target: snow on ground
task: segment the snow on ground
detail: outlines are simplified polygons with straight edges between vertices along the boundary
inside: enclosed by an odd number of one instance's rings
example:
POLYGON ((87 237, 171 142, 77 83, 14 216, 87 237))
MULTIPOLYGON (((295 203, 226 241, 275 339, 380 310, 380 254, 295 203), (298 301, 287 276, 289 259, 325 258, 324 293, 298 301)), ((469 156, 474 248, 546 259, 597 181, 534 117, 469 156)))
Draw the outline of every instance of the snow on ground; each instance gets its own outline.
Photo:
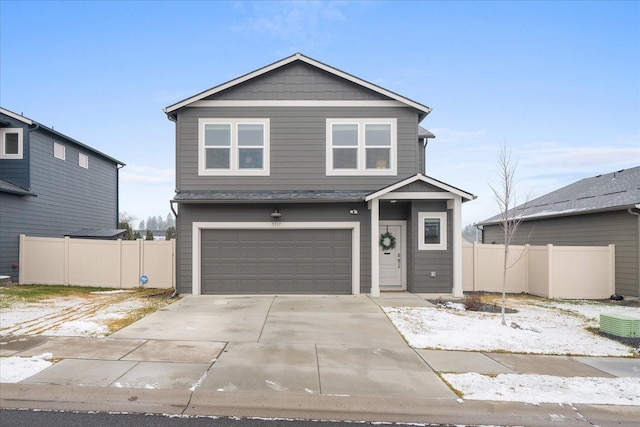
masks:
POLYGON ((44 302, 15 305, 8 309, 0 309, 0 336, 15 335, 79 336, 84 337, 104 337, 111 332, 106 324, 110 321, 124 318, 132 312, 145 306, 146 301, 139 299, 133 299, 121 301, 114 301, 108 294, 104 296, 97 296, 91 300, 80 297, 57 298, 44 302))
POLYGON ((43 370, 52 365, 51 358, 53 357, 51 353, 45 353, 41 355, 29 357, 4 357, 0 358, 0 383, 16 383, 25 379, 43 370))
POLYGON ((475 373, 466 373, 462 374, 442 374, 443 378, 454 388, 463 394, 464 398, 470 400, 512 401, 535 404, 546 403, 579 404, 636 405, 640 405, 640 378, 610 378, 588 377, 559 377, 543 375, 533 375, 501 374, 494 377, 475 373))
POLYGON ((459 307, 445 308, 419 307, 384 307, 386 313, 411 346, 415 348, 473 351, 502 351, 520 353, 567 355, 604 356, 632 356, 631 347, 587 331, 585 327, 597 327, 599 323, 599 312, 612 312, 636 316, 640 314, 637 307, 608 306, 603 304, 583 302, 560 302, 541 300, 508 301, 508 307, 518 310, 517 313, 506 314, 507 327, 501 326, 501 314, 459 310, 459 307))

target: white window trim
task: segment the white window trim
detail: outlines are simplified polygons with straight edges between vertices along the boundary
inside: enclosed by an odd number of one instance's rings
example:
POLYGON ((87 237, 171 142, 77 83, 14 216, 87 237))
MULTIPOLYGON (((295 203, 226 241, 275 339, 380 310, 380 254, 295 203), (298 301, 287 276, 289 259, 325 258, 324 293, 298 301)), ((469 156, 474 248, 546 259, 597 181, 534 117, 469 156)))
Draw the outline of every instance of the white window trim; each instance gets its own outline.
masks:
POLYGON ((202 230, 211 229, 226 229, 253 230, 267 229, 280 230, 303 229, 346 229, 351 230, 352 244, 352 294, 356 295, 360 294, 360 223, 356 221, 346 221, 342 222, 284 222, 280 223, 268 222, 192 222, 192 295, 201 295, 201 242, 202 230))
POLYGON ((0 128, 0 159, 23 159, 23 128, 0 128), (10 134, 13 133, 18 133, 18 154, 6 154, 6 134, 10 134))
POLYGON ((344 118, 328 118, 326 121, 326 176, 374 176, 378 175, 387 176, 397 176, 397 119, 393 118, 356 119, 344 118), (391 169, 366 169, 365 133, 364 128, 366 124, 391 124, 391 151, 390 155, 391 169), (358 139, 357 156, 358 168, 353 170, 341 169, 333 169, 333 163, 332 126, 335 124, 354 124, 358 126, 358 139))
POLYGON ((249 118, 247 119, 222 119, 200 118, 198 122, 198 176, 270 176, 270 119, 249 118), (258 124, 264 126, 263 169, 240 169, 238 166, 238 154, 239 148, 237 142, 237 129, 239 124, 258 124), (230 169, 206 169, 206 158, 204 140, 204 130, 206 124, 227 124, 231 126, 230 169))
POLYGON ((81 153, 79 153, 78 159, 78 163, 80 167, 87 169, 89 168, 89 159, 88 155, 81 153), (85 160, 84 164, 83 161, 83 160, 85 160))
POLYGON ((447 212, 418 212, 418 250, 447 250, 447 237, 448 233, 447 222, 447 212), (428 218, 439 219, 440 221, 440 243, 436 244, 424 244, 424 220, 428 218))
POLYGON ((66 158, 66 147, 62 144, 60 144, 54 141, 53 146, 53 157, 61 160, 65 160, 66 158), (61 151, 61 155, 57 155, 57 151, 61 151))

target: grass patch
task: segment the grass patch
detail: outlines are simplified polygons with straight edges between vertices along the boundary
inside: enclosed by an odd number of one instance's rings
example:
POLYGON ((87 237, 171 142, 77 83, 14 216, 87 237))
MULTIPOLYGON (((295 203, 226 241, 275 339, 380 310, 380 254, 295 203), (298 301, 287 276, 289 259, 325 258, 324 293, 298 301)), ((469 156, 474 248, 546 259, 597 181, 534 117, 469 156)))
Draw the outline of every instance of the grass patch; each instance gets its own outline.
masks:
POLYGON ((14 304, 38 302, 52 298, 58 297, 81 296, 89 296, 91 292, 113 290, 112 288, 102 288, 75 286, 53 285, 20 285, 8 287, 0 287, 0 308, 7 308, 14 304))

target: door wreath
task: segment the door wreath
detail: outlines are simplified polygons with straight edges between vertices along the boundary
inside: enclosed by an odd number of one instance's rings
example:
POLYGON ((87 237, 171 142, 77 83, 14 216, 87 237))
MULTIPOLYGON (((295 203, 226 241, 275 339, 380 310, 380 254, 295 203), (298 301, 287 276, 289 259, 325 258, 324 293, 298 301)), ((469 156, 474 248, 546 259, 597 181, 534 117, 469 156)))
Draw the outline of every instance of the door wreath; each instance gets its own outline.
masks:
POLYGON ((381 234, 379 243, 383 250, 391 250, 395 248, 396 246, 396 239, 393 235, 393 234, 388 231, 383 234, 381 234))

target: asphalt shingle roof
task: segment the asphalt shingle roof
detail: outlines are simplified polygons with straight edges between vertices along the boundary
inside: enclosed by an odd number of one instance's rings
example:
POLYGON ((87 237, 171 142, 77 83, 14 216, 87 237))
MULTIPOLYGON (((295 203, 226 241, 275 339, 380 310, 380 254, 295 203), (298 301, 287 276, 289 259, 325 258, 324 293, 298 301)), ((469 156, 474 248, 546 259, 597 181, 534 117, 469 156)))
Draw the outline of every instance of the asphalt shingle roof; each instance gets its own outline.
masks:
MULTIPOLYGON (((596 211, 601 211, 632 208, 640 203, 640 166, 583 179, 552 192, 537 198, 517 207, 515 211, 522 211, 522 218, 527 219, 576 214, 581 214, 596 211)), ((481 222, 481 225, 494 223, 500 221, 500 216, 496 215, 481 222)))

